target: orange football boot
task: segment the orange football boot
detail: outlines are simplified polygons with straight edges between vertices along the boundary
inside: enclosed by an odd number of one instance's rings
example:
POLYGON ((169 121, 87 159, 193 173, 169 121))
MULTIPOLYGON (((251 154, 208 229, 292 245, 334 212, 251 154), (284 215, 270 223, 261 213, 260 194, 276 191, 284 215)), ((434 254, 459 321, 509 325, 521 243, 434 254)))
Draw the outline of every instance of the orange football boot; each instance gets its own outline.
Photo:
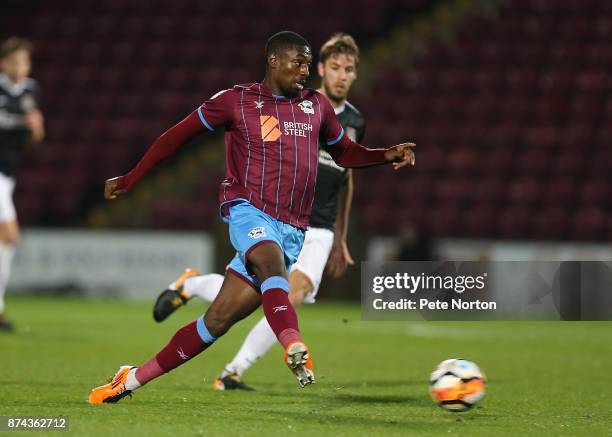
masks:
POLYGON ((287 365, 297 378, 299 384, 302 388, 307 385, 316 383, 313 370, 313 364, 308 349, 304 343, 299 340, 288 345, 285 351, 285 361, 287 365))
POLYGON ((125 384, 127 376, 130 370, 136 367, 133 366, 121 366, 118 371, 114 376, 110 383, 94 388, 91 392, 88 398, 88 402, 91 404, 111 403, 115 403, 126 396, 131 396, 132 391, 125 388, 125 384))

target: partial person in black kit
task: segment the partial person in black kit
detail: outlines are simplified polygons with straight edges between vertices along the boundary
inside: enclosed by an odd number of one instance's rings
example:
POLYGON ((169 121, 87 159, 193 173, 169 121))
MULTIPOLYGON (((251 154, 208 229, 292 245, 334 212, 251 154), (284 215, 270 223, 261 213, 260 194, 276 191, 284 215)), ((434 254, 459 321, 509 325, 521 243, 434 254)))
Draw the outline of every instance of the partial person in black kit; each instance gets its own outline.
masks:
POLYGON ((12 331, 15 326, 6 318, 4 296, 10 275, 13 256, 20 232, 13 200, 13 193, 15 185, 15 176, 20 159, 26 146, 39 143, 43 140, 45 133, 43 116, 39 108, 40 93, 38 83, 30 78, 32 45, 29 41, 21 38, 11 37, 0 46, 0 215, 0 331, 12 331))

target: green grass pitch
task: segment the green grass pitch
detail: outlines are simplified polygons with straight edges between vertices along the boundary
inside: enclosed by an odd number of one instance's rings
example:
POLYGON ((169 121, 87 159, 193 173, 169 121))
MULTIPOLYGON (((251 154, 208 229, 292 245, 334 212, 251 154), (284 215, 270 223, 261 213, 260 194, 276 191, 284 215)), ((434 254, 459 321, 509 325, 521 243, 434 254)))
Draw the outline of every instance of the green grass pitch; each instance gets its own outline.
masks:
POLYGON ((195 301, 160 324, 153 323, 150 303, 140 302, 15 298, 7 300, 11 316, 19 326, 15 334, 0 334, 0 415, 69 415, 71 435, 207 435, 307 436, 416 435, 514 436, 521 435, 612 435, 612 323, 512 322, 361 322, 358 305, 320 303, 300 308, 300 326, 313 355, 318 384, 301 390, 282 362, 282 348, 277 347, 254 366, 245 378, 258 392, 212 392, 211 383, 231 357, 261 312, 242 322, 199 357, 134 393, 134 397, 113 405, 90 406, 85 401, 90 389, 105 382, 121 364, 139 364, 156 352, 180 326, 196 317, 204 307, 195 301), (479 407, 465 413, 450 413, 434 405, 428 395, 428 375, 437 363, 450 357, 463 357, 476 361, 489 377, 488 394, 479 407))

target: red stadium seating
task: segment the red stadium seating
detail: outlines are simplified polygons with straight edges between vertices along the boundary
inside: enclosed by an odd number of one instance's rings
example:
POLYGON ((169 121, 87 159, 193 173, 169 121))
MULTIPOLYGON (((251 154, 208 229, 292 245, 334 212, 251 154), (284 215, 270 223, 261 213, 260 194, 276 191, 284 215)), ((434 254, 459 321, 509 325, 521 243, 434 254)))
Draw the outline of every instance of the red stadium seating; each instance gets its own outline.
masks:
MULTIPOLYGON (((231 2, 219 0, 176 0, 170 5, 164 0, 110 0, 102 2, 90 0, 65 0, 60 9, 51 2, 30 2, 14 12, 15 16, 2 21, 1 38, 17 33, 32 39, 36 47, 34 75, 42 84, 44 109, 48 128, 48 138, 44 146, 28 152, 18 179, 17 203, 23 206, 22 223, 27 224, 61 224, 71 215, 77 221, 96 200, 87 194, 100 191, 104 179, 124 171, 132 165, 157 135, 212 94, 231 85, 260 79, 262 74, 263 45, 268 35, 280 30, 293 29, 311 38, 314 47, 318 47, 331 33, 341 30, 364 36, 376 36, 386 31, 388 22, 431 7, 427 0, 380 1, 366 0, 329 2, 316 0, 295 14, 285 14, 283 1, 231 2), (58 176, 67 168, 85 168, 86 178, 70 185, 71 194, 57 199, 46 197, 46 186, 50 185, 49 168, 58 176), (350 10, 360 10, 359 14, 346 13, 350 10), (317 26, 310 25, 315 18, 317 26)), ((191 210, 198 212, 179 219, 165 219, 174 208, 154 205, 154 226, 197 229, 207 225, 197 206, 198 193, 194 193, 191 210)), ((211 182, 215 192, 221 175, 220 171, 211 182)))
MULTIPOLYGON (((428 181, 433 197, 415 195, 412 188, 405 188, 412 207, 423 212, 423 223, 428 224, 435 235, 448 237, 610 240, 612 235, 610 189, 612 174, 609 143, 612 136, 611 72, 612 64, 610 2, 567 0, 520 0, 503 3, 500 15, 491 19, 472 19, 465 23, 455 40, 447 43, 432 41, 412 62, 412 70, 392 68, 380 73, 371 94, 354 102, 362 107, 369 123, 367 141, 376 144, 409 139, 417 141, 417 168, 402 175, 402 184, 397 183, 398 175, 390 171, 378 173, 381 186, 421 187, 428 181), (383 118, 369 116, 393 101, 405 110, 387 110, 383 118), (400 138, 391 136, 383 126, 409 125, 400 138)), ((363 216, 370 232, 393 232, 395 228, 385 228, 372 220, 389 220, 387 216, 370 213, 363 216)), ((369 205, 373 199, 359 194, 356 205, 369 205)), ((397 215, 394 221, 401 222, 404 217, 397 215)))
MULTIPOLYGON (((417 166, 401 174, 384 168, 357 171, 355 212, 370 234, 394 232, 398 223, 410 218, 429 225, 434 236, 444 237, 612 240, 610 139, 612 135, 612 3, 593 0, 515 0, 502 3, 499 16, 468 19, 452 40, 427 42, 408 66, 377 65, 376 78, 365 93, 351 99, 367 117, 366 144, 381 145, 410 140, 417 142, 417 166)), ((34 76, 41 81, 49 135, 45 146, 27 151, 16 194, 21 220, 26 224, 63 223, 87 211, 105 178, 126 171, 160 132, 213 93, 233 84, 262 78, 262 45, 269 34, 287 27, 307 35, 316 48, 333 32, 342 30, 355 34, 360 42, 387 37, 393 23, 407 23, 410 14, 426 11, 436 2, 424 0, 344 0, 336 2, 313 1, 298 14, 281 15, 283 2, 276 0, 266 2, 175 0, 170 10, 165 0, 108 1, 68 0, 58 9, 53 2, 36 2, 23 14, 27 28, 18 27, 12 19, 2 31, 4 36, 17 31, 33 39, 36 49, 34 76), (64 196, 49 196, 49 180, 64 180, 73 192, 64 196), (317 19, 316 29, 304 20, 304 14, 317 19)), ((152 227, 201 230, 216 221, 215 192, 223 171, 201 176, 192 194, 180 199, 158 198, 153 206, 152 227)))

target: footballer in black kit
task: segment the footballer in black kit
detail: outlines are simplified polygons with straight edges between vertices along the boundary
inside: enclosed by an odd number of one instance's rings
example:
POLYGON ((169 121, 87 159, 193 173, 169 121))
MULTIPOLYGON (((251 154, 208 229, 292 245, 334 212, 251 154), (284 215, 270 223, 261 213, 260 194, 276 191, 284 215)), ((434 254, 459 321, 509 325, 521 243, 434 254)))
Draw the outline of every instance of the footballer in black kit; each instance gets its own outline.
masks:
POLYGON ((28 78, 17 84, 11 83, 5 74, 0 73, 0 173, 9 177, 14 177, 24 149, 31 141, 31 131, 26 122, 26 114, 39 107, 40 96, 38 83, 34 79, 28 78))
MULTIPOLYGON (((348 174, 347 169, 337 165, 329 154, 325 149, 326 146, 321 145, 319 152, 319 163, 313 208, 310 223, 310 227, 328 229, 333 231, 336 220, 338 205, 338 193, 340 189, 347 181, 348 174)), ((362 143, 365 132, 365 121, 363 116, 353 105, 346 101, 343 106, 334 109, 338 118, 347 135, 354 141, 362 143)))
POLYGON ((0 47, 0 64, 1 68, 0 79, 0 330, 9 331, 13 329, 13 325, 5 316, 4 296, 10 273, 15 247, 19 238, 19 228, 15 209, 12 198, 15 185, 15 174, 24 149, 27 145, 40 142, 44 136, 44 127, 43 116, 39 109, 39 88, 36 82, 28 77, 31 69, 31 44, 26 40, 14 37, 4 42, 0 47))

